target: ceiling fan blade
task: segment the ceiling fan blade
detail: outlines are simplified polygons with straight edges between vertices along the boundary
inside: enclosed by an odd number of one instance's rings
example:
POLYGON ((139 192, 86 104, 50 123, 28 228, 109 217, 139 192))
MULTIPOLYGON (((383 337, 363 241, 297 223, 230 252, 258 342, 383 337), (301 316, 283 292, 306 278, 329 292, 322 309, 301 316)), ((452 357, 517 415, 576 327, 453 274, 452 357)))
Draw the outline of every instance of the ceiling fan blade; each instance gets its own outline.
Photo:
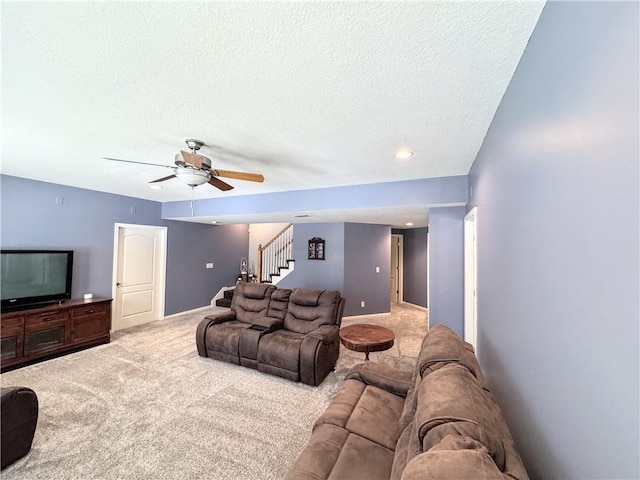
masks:
POLYGON ((260 174, 223 170, 215 169, 214 174, 221 177, 238 179, 241 180, 257 182, 261 183, 264 182, 264 176, 260 174))
POLYGON ((217 188, 223 191, 227 191, 233 189, 234 187, 219 179, 215 177, 211 177, 208 182, 208 183, 217 188))
POLYGON ((196 168, 201 169, 203 166, 202 159, 199 155, 184 151, 181 151, 180 153, 183 159, 186 163, 191 165, 195 167, 196 168))
POLYGON ((149 183, 159 183, 176 177, 175 173, 171 175, 152 181, 148 182, 149 183))
POLYGON ((159 164, 149 163, 136 161, 126 160, 119 159, 106 157, 101 157, 106 160, 122 162, 127 163, 141 164, 142 165, 155 166, 169 168, 176 168, 173 166, 159 164))

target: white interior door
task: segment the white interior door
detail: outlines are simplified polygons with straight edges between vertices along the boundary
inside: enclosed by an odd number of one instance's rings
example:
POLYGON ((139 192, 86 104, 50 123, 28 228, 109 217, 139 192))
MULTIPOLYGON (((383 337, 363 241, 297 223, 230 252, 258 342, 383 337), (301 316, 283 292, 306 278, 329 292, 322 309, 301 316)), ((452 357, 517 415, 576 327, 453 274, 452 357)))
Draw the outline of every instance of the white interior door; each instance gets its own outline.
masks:
POLYGON ((464 339, 473 345, 477 353, 477 208, 474 207, 465 217, 464 224, 464 292, 464 339))
POLYGON ((164 318, 164 298, 166 246, 166 227, 160 227, 116 224, 114 262, 114 280, 113 331, 164 318))

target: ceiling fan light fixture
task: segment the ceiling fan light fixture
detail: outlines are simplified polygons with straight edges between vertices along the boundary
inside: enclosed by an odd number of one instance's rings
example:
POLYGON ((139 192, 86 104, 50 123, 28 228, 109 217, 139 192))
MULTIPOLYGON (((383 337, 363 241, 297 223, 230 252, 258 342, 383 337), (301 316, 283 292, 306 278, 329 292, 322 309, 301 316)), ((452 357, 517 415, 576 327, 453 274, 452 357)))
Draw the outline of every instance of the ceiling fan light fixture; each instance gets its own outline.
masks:
POLYGON ((401 159, 407 159, 411 158, 414 154, 414 152, 408 149, 404 148, 399 150, 394 154, 394 158, 401 159))
POLYGON ((210 177, 208 173, 198 170, 190 168, 185 170, 180 170, 176 172, 175 176, 188 185, 193 187, 201 185, 208 182, 210 177))

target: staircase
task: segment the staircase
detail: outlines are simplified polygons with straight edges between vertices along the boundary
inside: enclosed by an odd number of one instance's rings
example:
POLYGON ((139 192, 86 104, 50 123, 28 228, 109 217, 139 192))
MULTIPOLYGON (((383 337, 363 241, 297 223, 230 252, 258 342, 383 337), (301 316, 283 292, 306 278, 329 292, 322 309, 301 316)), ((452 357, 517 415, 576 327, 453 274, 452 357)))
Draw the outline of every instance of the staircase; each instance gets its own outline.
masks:
POLYGON ((274 274, 270 274, 270 281, 262 283, 271 283, 275 285, 278 283, 294 270, 295 264, 295 260, 287 260, 285 266, 278 267, 278 271, 274 274))
POLYGON ((293 257, 293 224, 289 224, 284 228, 268 242, 264 246, 258 245, 258 265, 257 278, 260 283, 271 283, 275 285, 289 274, 294 269, 295 263, 293 257))
POLYGON ((235 288, 230 289, 226 290, 223 293, 223 298, 218 299, 215 303, 217 307, 222 307, 229 308, 231 305, 231 303, 233 296, 235 288))

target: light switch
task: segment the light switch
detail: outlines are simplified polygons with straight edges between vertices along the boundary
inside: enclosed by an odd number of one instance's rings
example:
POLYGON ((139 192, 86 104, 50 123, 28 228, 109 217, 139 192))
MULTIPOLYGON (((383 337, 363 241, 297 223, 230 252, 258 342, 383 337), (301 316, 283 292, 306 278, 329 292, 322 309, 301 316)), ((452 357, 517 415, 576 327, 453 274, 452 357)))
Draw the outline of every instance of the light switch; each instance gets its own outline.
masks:
POLYGON ((380 268, 378 265, 376 268, 376 273, 380 273, 380 268))
POLYGON ((213 267, 213 263, 206 263, 206 269, 212 269, 213 267))

